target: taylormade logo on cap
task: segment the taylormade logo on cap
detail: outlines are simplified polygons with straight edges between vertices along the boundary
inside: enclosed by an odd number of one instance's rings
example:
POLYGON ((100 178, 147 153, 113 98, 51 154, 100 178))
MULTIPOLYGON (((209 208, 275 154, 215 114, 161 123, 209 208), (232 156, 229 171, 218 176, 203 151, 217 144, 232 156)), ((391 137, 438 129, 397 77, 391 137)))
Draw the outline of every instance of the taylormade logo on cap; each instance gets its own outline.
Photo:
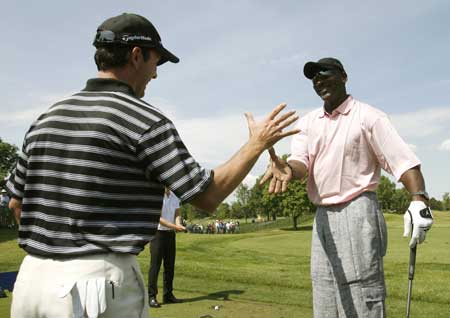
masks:
POLYGON ((152 38, 147 36, 141 35, 123 35, 122 38, 123 41, 133 41, 137 40, 152 41, 152 38))
POLYGON ((179 58, 163 46, 157 30, 149 20, 139 15, 130 13, 123 13, 123 14, 109 18, 102 23, 97 29, 96 35, 92 44, 97 48, 104 47, 110 47, 114 45, 120 45, 137 46, 156 49, 160 53, 161 57, 158 63, 160 65, 168 61, 175 63, 179 63, 179 58))

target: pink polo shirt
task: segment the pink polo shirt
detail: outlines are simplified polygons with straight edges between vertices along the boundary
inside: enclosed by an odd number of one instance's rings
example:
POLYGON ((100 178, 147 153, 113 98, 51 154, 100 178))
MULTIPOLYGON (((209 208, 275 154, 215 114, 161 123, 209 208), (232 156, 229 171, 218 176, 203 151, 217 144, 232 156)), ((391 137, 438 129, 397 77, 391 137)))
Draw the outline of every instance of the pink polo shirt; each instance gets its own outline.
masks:
POLYGON ((302 131, 293 137, 291 145, 291 155, 287 161, 297 160, 305 164, 308 170, 308 196, 315 205, 331 205, 346 202, 366 191, 375 191, 378 185, 382 168, 399 180, 404 172, 420 164, 419 160, 411 149, 401 138, 389 120, 386 114, 371 106, 356 100, 350 96, 330 115, 325 112, 323 108, 317 109, 309 113, 300 119, 296 127, 302 131))

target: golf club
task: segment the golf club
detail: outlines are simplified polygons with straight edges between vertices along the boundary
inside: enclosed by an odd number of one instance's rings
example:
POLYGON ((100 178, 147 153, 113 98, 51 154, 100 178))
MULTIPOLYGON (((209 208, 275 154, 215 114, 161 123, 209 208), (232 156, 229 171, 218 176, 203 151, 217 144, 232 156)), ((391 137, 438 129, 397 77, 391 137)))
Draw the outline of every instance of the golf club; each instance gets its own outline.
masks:
POLYGON ((409 269, 408 278, 409 282, 408 287, 407 304, 406 313, 406 317, 409 318, 410 316, 410 308, 412 293, 412 286, 414 277, 415 267, 416 257, 416 253, 417 245, 410 249, 409 269))

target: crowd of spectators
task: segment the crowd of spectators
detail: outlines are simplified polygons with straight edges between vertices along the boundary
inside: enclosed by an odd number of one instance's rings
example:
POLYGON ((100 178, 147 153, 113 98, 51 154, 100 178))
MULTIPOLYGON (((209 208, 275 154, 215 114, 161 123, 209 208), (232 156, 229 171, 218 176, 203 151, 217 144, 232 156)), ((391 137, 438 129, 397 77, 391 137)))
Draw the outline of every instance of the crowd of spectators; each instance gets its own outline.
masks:
POLYGON ((188 233, 207 234, 234 234, 240 232, 240 224, 238 220, 234 221, 230 220, 226 222, 222 220, 215 220, 214 222, 210 222, 206 225, 200 224, 186 224, 186 230, 188 233))
POLYGON ((8 208, 9 201, 10 199, 5 189, 1 189, 0 192, 0 227, 15 228, 17 225, 13 216, 13 215, 12 211, 8 208))

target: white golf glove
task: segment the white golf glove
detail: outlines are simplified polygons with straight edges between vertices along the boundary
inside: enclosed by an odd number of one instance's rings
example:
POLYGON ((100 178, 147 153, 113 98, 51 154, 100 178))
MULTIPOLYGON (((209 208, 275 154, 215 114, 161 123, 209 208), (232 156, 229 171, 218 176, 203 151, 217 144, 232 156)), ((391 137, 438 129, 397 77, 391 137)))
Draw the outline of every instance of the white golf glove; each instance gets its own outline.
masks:
POLYGON ((412 234, 411 239, 409 244, 410 248, 414 248, 418 243, 422 243, 425 239, 426 233, 431 227, 433 223, 433 216, 430 209, 424 202, 420 201, 412 201, 404 215, 404 232, 403 236, 406 237, 408 236, 412 226, 412 234))
POLYGON ((106 281, 105 277, 85 279, 77 281, 73 281, 60 287, 58 295, 61 299, 65 297, 70 293, 72 295, 73 315, 74 318, 82 318, 86 317, 91 318, 97 318, 106 311, 106 296, 105 289, 106 281))

